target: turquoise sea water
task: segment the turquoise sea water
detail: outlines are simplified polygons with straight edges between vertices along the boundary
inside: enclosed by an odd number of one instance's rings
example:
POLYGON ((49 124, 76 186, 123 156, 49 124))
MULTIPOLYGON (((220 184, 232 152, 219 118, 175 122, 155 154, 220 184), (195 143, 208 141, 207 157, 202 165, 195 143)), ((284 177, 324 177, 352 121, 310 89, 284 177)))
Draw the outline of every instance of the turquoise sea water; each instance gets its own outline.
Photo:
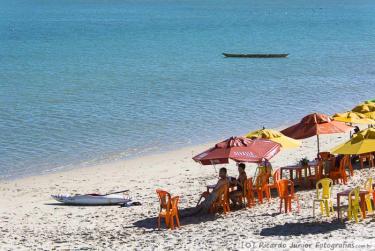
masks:
POLYGON ((299 120, 305 114, 316 111, 330 113, 346 110, 363 100, 375 97, 375 1, 326 1, 296 0, 292 1, 156 0, 27 0, 22 1, 0 0, 0 178, 11 178, 74 166, 127 158, 209 141, 215 141, 263 126, 274 127, 299 120), (222 57, 221 52, 258 53, 291 53, 288 59, 230 59, 222 57))

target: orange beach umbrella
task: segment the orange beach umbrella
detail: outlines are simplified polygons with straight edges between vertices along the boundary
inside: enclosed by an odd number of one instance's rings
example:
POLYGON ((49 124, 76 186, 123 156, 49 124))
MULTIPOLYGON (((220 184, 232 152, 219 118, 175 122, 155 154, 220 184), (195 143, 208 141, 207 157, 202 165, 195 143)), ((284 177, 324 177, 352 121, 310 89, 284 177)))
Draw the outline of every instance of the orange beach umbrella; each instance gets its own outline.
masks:
POLYGON ((319 145, 319 135, 324 134, 342 133, 349 131, 351 127, 342 122, 332 120, 328 115, 316 113, 314 113, 306 116, 298 123, 281 131, 285 135, 292 138, 297 139, 303 139, 311 137, 317 135, 318 153, 320 152, 319 145))

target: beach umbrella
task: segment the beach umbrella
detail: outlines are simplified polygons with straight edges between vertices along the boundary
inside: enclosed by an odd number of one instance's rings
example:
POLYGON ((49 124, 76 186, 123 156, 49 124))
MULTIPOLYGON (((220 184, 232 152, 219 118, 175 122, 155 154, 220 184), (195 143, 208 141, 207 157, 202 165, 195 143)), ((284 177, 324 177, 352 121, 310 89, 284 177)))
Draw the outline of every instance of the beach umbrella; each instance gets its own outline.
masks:
POLYGON ((352 111, 360 113, 364 113, 373 112, 375 111, 375 103, 373 102, 365 101, 365 102, 358 105, 352 109, 352 111))
POLYGON ((260 129, 262 130, 257 130, 249 133, 245 136, 246 138, 255 139, 268 139, 275 142, 280 144, 283 148, 295 148, 301 145, 300 141, 291 138, 284 135, 280 132, 275 130, 269 129, 260 129))
POLYGON ((356 112, 349 111, 347 112, 341 113, 337 113, 332 116, 332 118, 336 121, 344 122, 348 123, 361 124, 375 124, 375 121, 369 118, 364 114, 356 112))
POLYGON ((316 113, 314 113, 306 116, 298 123, 281 131, 285 135, 292 138, 297 139, 303 139, 311 137, 317 135, 317 140, 318 154, 320 151, 319 135, 324 134, 342 133, 350 130, 351 127, 342 122, 332 120, 328 115, 316 113))
POLYGON ((275 142, 269 140, 261 139, 250 139, 243 137, 231 137, 217 144, 213 147, 197 155, 192 159, 199 162, 203 165, 225 164, 229 162, 229 158, 237 162, 246 162, 259 163, 265 160, 269 160, 280 151, 281 145, 275 142))
POLYGON ((363 113, 363 115, 364 115, 368 118, 374 120, 375 120, 375 111, 371 112, 363 113))
POLYGON ((375 152, 375 129, 373 128, 369 128, 359 132, 351 139, 345 143, 338 146, 337 146, 331 150, 333 153, 340 154, 360 154, 372 152, 375 152))
POLYGON ((371 99, 366 101, 370 102, 374 102, 375 104, 375 99, 371 99))

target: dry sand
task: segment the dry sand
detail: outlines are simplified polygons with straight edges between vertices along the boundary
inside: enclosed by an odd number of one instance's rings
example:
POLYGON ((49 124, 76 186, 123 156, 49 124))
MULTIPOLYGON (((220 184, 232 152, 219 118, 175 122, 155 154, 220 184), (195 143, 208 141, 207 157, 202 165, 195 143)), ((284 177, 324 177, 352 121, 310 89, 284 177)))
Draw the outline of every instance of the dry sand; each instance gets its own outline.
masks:
MULTIPOLYGON (((312 201, 315 194, 314 190, 297 192, 300 198, 301 213, 278 214, 278 199, 274 197, 273 202, 246 209, 237 210, 225 215, 215 215, 199 218, 189 218, 181 219, 182 227, 174 231, 163 229, 159 232, 156 228, 156 216, 158 212, 158 200, 154 189, 163 188, 181 197, 180 208, 184 208, 194 206, 201 192, 205 190, 205 185, 216 182, 216 174, 214 168, 209 166, 202 167, 190 158, 212 144, 208 144, 146 157, 91 167, 9 181, 0 181, 0 249, 5 250, 55 249, 144 250, 185 249, 189 250, 206 249, 232 250, 253 249, 278 249, 282 250, 321 249, 332 250, 330 245, 347 245, 340 250, 362 249, 375 250, 375 224, 372 214, 365 220, 357 224, 350 222, 342 224, 337 220, 336 214, 330 218, 320 216, 312 218, 312 201), (58 205, 49 195, 53 194, 105 192, 128 189, 133 200, 141 202, 141 206, 126 207, 110 206, 95 207, 67 206, 58 205)), ((295 150, 282 152, 271 161, 274 167, 295 163, 304 156, 313 159, 316 152, 316 138, 305 139, 301 147, 295 150)), ((363 184, 366 178, 374 174, 375 169, 355 170, 355 176, 351 178, 347 186, 334 185, 334 205, 336 206, 336 193, 345 188, 363 184)), ((348 133, 321 137, 321 151, 328 150, 339 142, 348 139, 348 133)), ((236 176, 238 171, 232 162, 228 167, 229 175, 236 176)), ((248 175, 252 175, 255 169, 253 165, 248 165, 248 175)), ((336 246, 335 250, 339 250, 341 246, 336 246)))

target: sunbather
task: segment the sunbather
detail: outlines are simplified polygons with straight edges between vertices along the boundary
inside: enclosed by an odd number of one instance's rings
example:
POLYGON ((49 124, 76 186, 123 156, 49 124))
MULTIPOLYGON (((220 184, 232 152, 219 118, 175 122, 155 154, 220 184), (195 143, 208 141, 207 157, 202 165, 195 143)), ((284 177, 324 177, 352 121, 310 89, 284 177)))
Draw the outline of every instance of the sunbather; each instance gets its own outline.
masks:
POLYGON ((212 192, 208 193, 208 192, 203 193, 201 197, 202 198, 204 198, 204 200, 191 210, 187 211, 187 210, 182 213, 181 215, 182 217, 187 216, 191 216, 195 215, 208 213, 213 203, 218 199, 219 193, 223 186, 228 185, 227 170, 227 169, 223 167, 219 171, 219 179, 212 192))

